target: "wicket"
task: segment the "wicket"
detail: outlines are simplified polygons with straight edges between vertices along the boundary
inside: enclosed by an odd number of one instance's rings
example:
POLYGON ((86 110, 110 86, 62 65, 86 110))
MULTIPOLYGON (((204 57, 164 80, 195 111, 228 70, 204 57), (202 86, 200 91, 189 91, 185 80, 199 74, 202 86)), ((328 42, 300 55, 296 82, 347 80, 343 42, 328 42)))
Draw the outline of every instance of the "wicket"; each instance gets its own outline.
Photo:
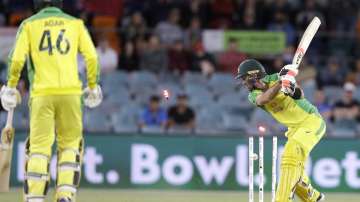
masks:
MULTIPOLYGON (((258 162, 259 168, 259 202, 264 202, 264 138, 263 136, 259 136, 259 155, 257 155, 254 151, 254 137, 249 137, 248 153, 249 159, 249 202, 254 202, 254 160, 259 160, 259 164, 258 162)), ((271 196, 271 202, 275 202, 276 185, 277 173, 277 138, 275 135, 272 139, 272 173, 271 196)))

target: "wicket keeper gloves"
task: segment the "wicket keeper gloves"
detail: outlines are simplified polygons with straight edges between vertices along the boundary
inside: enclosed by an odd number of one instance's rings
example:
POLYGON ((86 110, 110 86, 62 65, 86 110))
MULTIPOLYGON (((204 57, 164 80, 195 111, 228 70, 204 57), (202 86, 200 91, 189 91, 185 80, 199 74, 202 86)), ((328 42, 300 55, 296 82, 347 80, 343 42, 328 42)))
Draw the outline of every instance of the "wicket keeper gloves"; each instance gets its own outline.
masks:
POLYGON ((21 102, 21 97, 19 91, 15 88, 11 88, 4 85, 1 89, 0 93, 1 99, 1 103, 3 107, 6 111, 10 111, 10 110, 15 108, 17 104, 20 104, 21 102))
POLYGON ((101 88, 98 84, 94 89, 90 89, 89 87, 85 88, 83 92, 84 98, 84 102, 85 106, 89 107, 90 108, 94 108, 98 106, 102 101, 103 97, 101 88))

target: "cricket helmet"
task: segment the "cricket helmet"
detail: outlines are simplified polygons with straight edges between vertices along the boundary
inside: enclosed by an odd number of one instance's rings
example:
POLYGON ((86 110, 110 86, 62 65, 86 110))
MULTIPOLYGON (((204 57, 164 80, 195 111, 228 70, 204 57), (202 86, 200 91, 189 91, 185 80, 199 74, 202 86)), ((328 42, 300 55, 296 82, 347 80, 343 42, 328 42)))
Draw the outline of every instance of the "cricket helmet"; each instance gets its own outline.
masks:
POLYGON ((245 77, 246 76, 254 76, 259 79, 260 79, 266 76, 266 72, 265 69, 261 63, 254 59, 248 59, 244 61, 238 66, 238 69, 236 79, 241 79, 245 77))
POLYGON ((34 6, 36 10, 39 10, 46 7, 52 6, 60 8, 62 8, 62 6, 63 0, 34 0, 34 6))

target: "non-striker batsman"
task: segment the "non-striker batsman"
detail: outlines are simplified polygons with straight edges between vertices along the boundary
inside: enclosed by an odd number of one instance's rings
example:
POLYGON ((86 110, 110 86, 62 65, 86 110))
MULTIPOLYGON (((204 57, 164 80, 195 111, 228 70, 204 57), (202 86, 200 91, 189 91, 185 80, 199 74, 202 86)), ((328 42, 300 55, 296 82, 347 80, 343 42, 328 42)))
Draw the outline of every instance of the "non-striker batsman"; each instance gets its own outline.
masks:
POLYGON ((75 195, 79 184, 83 149, 84 144, 82 133, 82 96, 84 92, 84 105, 95 108, 102 100, 101 88, 98 84, 99 68, 96 51, 88 32, 82 21, 66 14, 61 9, 63 0, 35 0, 34 3, 38 13, 23 21, 18 30, 15 45, 9 56, 7 85, 2 90, 1 102, 6 110, 16 107, 16 87, 23 67, 26 61, 30 86, 30 98, 29 102, 30 114, 30 132, 26 145, 26 156, 24 191, 24 202, 44 202, 50 180, 49 165, 52 153, 52 145, 56 139, 57 145, 57 173, 55 202, 66 202, 75 201, 75 195), (77 56, 79 52, 84 56, 87 68, 87 87, 83 93, 77 65, 77 56))
POLYGON ((285 65, 278 74, 267 75, 263 66, 257 61, 253 59, 243 61, 239 66, 237 78, 241 80, 243 85, 249 89, 249 99, 255 106, 260 107, 268 113, 279 122, 288 127, 288 129, 285 135, 288 139, 282 156, 280 174, 280 178, 276 194, 276 202, 287 202, 292 201, 295 193, 303 202, 316 202, 324 199, 324 195, 312 187, 304 167, 310 152, 323 136, 326 129, 325 123, 318 111, 309 101, 304 98, 302 89, 298 87, 295 78, 298 72, 296 66, 292 65, 285 65))

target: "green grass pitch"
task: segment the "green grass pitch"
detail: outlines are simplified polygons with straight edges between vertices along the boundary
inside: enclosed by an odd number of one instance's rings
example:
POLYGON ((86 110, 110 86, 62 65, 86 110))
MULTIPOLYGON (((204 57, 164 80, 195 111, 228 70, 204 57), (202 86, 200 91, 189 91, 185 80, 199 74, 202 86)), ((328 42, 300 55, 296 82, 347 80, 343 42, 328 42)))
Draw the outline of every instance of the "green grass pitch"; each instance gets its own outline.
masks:
MULTIPOLYGON (((146 190, 131 190, 115 189, 111 190, 107 189, 81 189, 78 195, 77 202, 248 202, 247 192, 223 191, 180 191, 146 190)), ((325 202, 358 202, 359 200, 360 194, 338 193, 327 193, 325 202)), ((0 202, 18 202, 22 201, 22 193, 21 189, 13 189, 8 193, 0 193, 0 202)), ((265 193, 265 202, 270 202, 270 193, 265 193)), ((54 192, 50 192, 47 201, 50 202, 54 192)), ((254 194, 257 196, 258 192, 254 194)))

